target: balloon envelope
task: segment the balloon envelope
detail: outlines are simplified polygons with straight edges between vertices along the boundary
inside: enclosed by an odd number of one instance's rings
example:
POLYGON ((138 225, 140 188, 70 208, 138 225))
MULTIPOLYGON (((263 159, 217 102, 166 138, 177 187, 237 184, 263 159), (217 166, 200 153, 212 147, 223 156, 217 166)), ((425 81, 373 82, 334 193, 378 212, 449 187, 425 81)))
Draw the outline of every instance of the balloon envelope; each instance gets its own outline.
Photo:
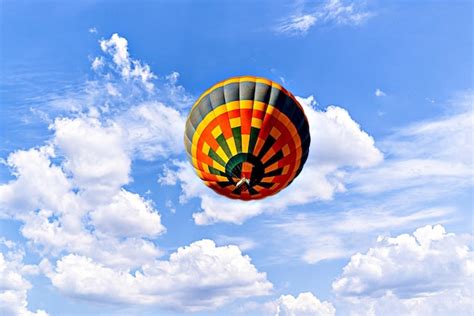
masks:
POLYGON ((188 156, 197 174, 208 186, 218 193, 230 198, 246 200, 259 199, 275 194, 290 184, 301 171, 307 158, 310 144, 309 125, 302 107, 291 93, 278 84, 264 78, 246 76, 231 78, 216 84, 202 94, 193 106, 186 123, 185 134, 185 145, 188 156))

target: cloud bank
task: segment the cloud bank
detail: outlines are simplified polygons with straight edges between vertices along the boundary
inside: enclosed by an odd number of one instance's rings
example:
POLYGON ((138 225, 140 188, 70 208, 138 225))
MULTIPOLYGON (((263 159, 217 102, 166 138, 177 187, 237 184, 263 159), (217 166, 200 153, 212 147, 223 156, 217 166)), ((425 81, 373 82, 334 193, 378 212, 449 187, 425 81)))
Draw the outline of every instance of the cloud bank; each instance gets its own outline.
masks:
POLYGON ((265 273, 258 272, 256 268, 251 263, 249 257, 243 255, 238 247, 234 246, 217 247, 212 240, 199 240, 186 247, 179 248, 176 252, 171 254, 168 261, 158 261, 145 265, 138 271, 133 274, 126 270, 118 270, 107 267, 86 257, 70 254, 57 261, 55 269, 47 273, 54 286, 63 293, 69 296, 108 303, 157 305, 187 311, 213 310, 235 299, 269 294, 273 285, 267 281, 265 273))

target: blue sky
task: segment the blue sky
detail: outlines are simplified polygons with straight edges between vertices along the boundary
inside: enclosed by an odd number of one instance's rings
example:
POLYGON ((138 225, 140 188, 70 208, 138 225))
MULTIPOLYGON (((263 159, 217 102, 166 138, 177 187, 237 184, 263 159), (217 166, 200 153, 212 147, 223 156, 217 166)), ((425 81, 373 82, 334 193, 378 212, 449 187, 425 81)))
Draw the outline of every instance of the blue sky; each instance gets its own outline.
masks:
POLYGON ((245 1, 221 2, 79 1, 75 3, 11 1, 0 2, 0 131, 0 250, 0 306, 2 315, 179 315, 188 313, 199 315, 467 315, 473 311, 472 192, 473 96, 472 1, 330 1, 245 1), (273 198, 247 203, 227 200, 204 188, 186 160, 182 139, 187 112, 200 94, 219 80, 238 75, 264 76, 280 83, 298 97, 310 121, 312 141, 309 160, 296 182, 273 198))

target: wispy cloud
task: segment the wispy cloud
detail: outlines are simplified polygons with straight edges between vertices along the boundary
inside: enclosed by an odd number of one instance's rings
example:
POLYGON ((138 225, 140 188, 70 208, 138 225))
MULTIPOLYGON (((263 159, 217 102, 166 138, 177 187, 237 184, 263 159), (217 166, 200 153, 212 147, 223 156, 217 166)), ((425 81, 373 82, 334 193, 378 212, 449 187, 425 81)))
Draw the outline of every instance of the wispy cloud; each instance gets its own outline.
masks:
MULTIPOLYGON (((447 222, 446 218, 453 215, 454 211, 452 208, 416 208, 404 209, 394 201, 377 205, 381 201, 356 206, 352 205, 352 209, 347 211, 336 208, 326 211, 321 209, 316 212, 308 213, 291 211, 269 220, 265 225, 267 233, 272 235, 272 242, 276 248, 281 250, 281 258, 300 260, 307 263, 314 264, 324 260, 347 258, 354 253, 367 248, 378 235, 388 231, 396 231, 408 228, 415 228, 426 223, 437 222, 447 222)), ((343 206, 339 208, 350 207, 350 205, 343 206)), ((319 206, 312 206, 313 209, 319 206)))
POLYGON ((296 15, 292 16, 282 23, 276 28, 277 32, 289 34, 294 35, 302 35, 306 34, 309 29, 317 22, 317 16, 310 14, 303 15, 296 15))
POLYGON ((441 193, 446 194, 459 192, 472 184, 472 153, 474 149, 472 139, 474 112, 471 106, 473 92, 467 92, 448 102, 446 107, 450 109, 459 109, 455 112, 438 118, 415 123, 400 129, 393 134, 378 143, 383 152, 390 158, 384 164, 359 172, 354 172, 348 177, 348 181, 355 191, 374 194, 391 191, 403 190, 422 189, 432 192, 431 196, 435 196, 441 193))
POLYGON ((356 2, 337 0, 327 0, 326 2, 311 10, 304 12, 303 8, 304 2, 299 4, 296 12, 285 18, 274 28, 275 32, 292 36, 301 36, 306 34, 311 28, 317 24, 324 24, 345 25, 358 26, 374 15, 374 13, 366 10, 364 2, 356 2))
POLYGON ((256 242, 250 238, 246 237, 234 236, 220 235, 216 238, 216 242, 219 244, 229 244, 236 245, 243 251, 244 251, 256 248, 258 246, 257 242, 256 242))

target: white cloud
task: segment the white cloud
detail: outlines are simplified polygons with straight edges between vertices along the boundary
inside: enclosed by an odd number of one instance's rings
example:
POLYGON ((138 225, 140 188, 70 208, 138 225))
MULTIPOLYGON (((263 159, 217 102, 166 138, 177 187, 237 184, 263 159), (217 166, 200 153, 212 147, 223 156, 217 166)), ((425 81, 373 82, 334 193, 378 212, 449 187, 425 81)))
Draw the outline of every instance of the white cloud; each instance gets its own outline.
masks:
POLYGON ((166 99, 168 99, 171 104, 176 107, 180 109, 189 109, 195 100, 195 97, 187 93, 185 89, 182 85, 178 84, 180 73, 175 71, 165 77, 166 81, 164 85, 164 89, 161 89, 161 93, 165 95, 166 99))
POLYGON ((118 191, 121 186, 129 182, 129 176, 131 160, 124 148, 125 147, 123 133, 120 127, 116 124, 112 123, 105 125, 98 120, 93 118, 77 118, 75 119, 64 118, 57 119, 51 127, 55 132, 54 142, 65 158, 63 165, 66 171, 72 173, 72 179, 75 185, 84 191, 83 193, 92 202, 102 199, 107 199, 118 191))
POLYGON ((31 286, 31 285, 25 278, 25 276, 38 273, 38 269, 37 266, 31 265, 25 265, 23 262, 24 252, 20 249, 15 249, 18 247, 13 242, 1 239, 2 248, 6 248, 6 251, 0 252, 0 311, 1 315, 10 316, 47 316, 48 314, 43 310, 38 310, 35 312, 28 310, 27 293, 31 286))
POLYGON ((92 60, 91 68, 96 71, 101 68, 104 64, 104 60, 103 57, 95 57, 93 61, 92 60))
POLYGON ((178 74, 180 73, 175 71, 166 76, 166 78, 169 82, 170 84, 174 85, 178 82, 180 74, 178 74))
POLYGON ((434 292, 446 288, 462 286, 469 283, 474 271, 472 270, 474 263, 473 253, 469 246, 469 236, 458 236, 446 233, 445 229, 440 225, 433 226, 429 225, 418 229, 412 235, 404 234, 394 237, 379 237, 376 245, 365 254, 358 253, 352 256, 341 277, 333 283, 333 289, 338 295, 356 296, 360 295, 377 297, 389 290, 400 297, 422 294, 426 292, 434 292))
POLYGON ((128 41, 123 37, 121 37, 116 33, 111 36, 109 40, 100 40, 100 46, 103 52, 108 52, 113 58, 114 63, 117 65, 122 72, 122 75, 127 78, 130 77, 130 71, 131 63, 128 51, 128 41))
POLYGON ((315 164, 320 164, 333 167, 348 166, 363 168, 376 165, 383 160, 383 155, 375 146, 374 138, 361 129, 360 125, 352 119, 347 110, 336 106, 330 106, 324 111, 316 110, 313 106, 314 99, 311 97, 307 98, 298 98, 304 109, 309 121, 312 140, 310 157, 307 160, 313 159, 315 164), (352 144, 348 147, 346 144, 352 144))
POLYGON ((409 159, 405 160, 401 159, 388 162, 382 166, 359 173, 355 173, 347 177, 349 182, 356 187, 353 188, 359 192, 375 194, 400 189, 407 189, 424 186, 429 183, 430 187, 434 187, 438 185, 446 184, 445 180, 453 183, 455 187, 468 185, 472 174, 472 169, 467 165, 451 161, 446 161, 431 159, 409 159))
POLYGON ((45 254, 57 255, 63 251, 68 251, 87 256, 114 266, 136 267, 152 261, 163 253, 153 243, 141 238, 157 236, 165 231, 160 216, 149 201, 121 188, 130 181, 129 177, 131 158, 122 139, 122 129, 117 125, 112 123, 104 125, 96 119, 84 117, 72 119, 57 119, 52 127, 55 133, 50 145, 34 149, 12 153, 7 160, 8 165, 12 168, 16 179, 0 186, 0 209, 4 215, 23 221, 22 234, 45 254))
POLYGON ((65 94, 53 95, 53 101, 48 100, 49 104, 67 111, 62 115, 71 116, 70 110, 81 113, 88 111, 93 107, 98 109, 101 114, 114 115, 122 113, 134 106, 145 103, 164 103, 167 107, 179 110, 188 110, 196 98, 187 92, 185 88, 180 84, 180 73, 176 71, 160 77, 152 73, 150 66, 143 62, 130 56, 127 38, 114 34, 108 39, 102 39, 99 43, 103 54, 93 58, 91 67, 94 71, 93 80, 88 81, 82 86, 74 88, 77 91, 69 91, 65 94))
POLYGON ((435 119, 419 122, 403 128, 378 144, 390 159, 383 164, 369 169, 357 171, 348 176, 347 180, 355 191, 373 194, 395 190, 421 188, 429 188, 433 195, 440 191, 444 192, 448 187, 452 194, 472 185, 472 178, 474 174, 472 166, 473 138, 472 140, 474 113, 470 106, 473 94, 469 92, 448 103, 450 108, 460 109, 460 111, 435 119))
POLYGON ((383 97, 386 96, 386 93, 378 88, 377 88, 374 93, 375 95, 375 96, 379 97, 383 97))
MULTIPOLYGON (((21 230, 22 235, 26 238, 44 255, 49 255, 56 256, 65 251, 82 255, 87 256, 114 267, 127 268, 136 268, 148 263, 152 262, 158 257, 162 255, 161 251, 154 243, 141 238, 126 238, 111 236, 102 232, 92 232, 83 227, 78 231, 72 231, 63 224, 63 217, 54 220, 47 211, 41 211, 37 213, 29 215, 25 220, 25 223, 21 230)), ((87 221, 86 224, 91 225, 87 221)))
MULTIPOLYGON (((174 170, 165 165, 163 168, 163 172, 162 173, 158 178, 157 182, 160 184, 165 185, 171 185, 169 186, 176 185, 176 184, 178 180, 178 173, 174 170)), ((182 166, 183 169, 186 168, 186 162, 184 161, 175 161, 176 166, 182 166)))
POLYGON ((243 251, 244 251, 256 248, 258 246, 256 242, 252 239, 247 237, 235 236, 219 235, 216 239, 216 243, 219 244, 229 244, 236 245, 243 251))
POLYGON ((279 299, 274 302, 276 306, 276 312, 275 316, 321 316, 334 316, 336 311, 334 307, 330 302, 324 301, 322 302, 310 292, 304 292, 306 293, 301 293, 296 297, 289 295, 281 295, 279 299))
POLYGON ((138 271, 132 274, 124 270, 115 270, 82 256, 70 255, 64 257, 58 261, 55 270, 48 273, 54 286, 66 295, 115 304, 120 303, 149 304, 189 311, 212 310, 238 298, 265 295, 270 293, 272 286, 266 279, 265 273, 258 272, 256 268, 252 265, 248 256, 242 255, 238 247, 234 246, 217 247, 212 240, 201 240, 179 249, 174 253, 170 255, 169 261, 157 261, 152 264, 143 266, 142 271, 138 271))
POLYGON ((74 196, 69 193, 72 187, 60 167, 51 164, 50 158, 55 157, 53 146, 45 146, 37 149, 30 149, 26 151, 17 151, 10 154, 6 162, 11 169, 13 174, 17 178, 8 183, 0 185, 0 209, 4 216, 20 217, 27 211, 43 208, 59 212, 59 209, 66 208, 75 208, 74 196))
POLYGON ((371 248, 364 254, 358 253, 352 256, 350 262, 344 267, 342 275, 332 283, 333 290, 354 314, 360 313, 367 315, 411 315, 452 314, 461 315, 468 314, 474 306, 472 283, 474 275, 474 255, 470 243, 472 236, 466 236, 447 233, 441 225, 431 226, 429 225, 418 229, 412 235, 404 234, 394 237, 379 237, 375 246, 371 248))
POLYGON ((92 27, 88 29, 88 32, 93 34, 97 34, 97 32, 98 32, 96 27, 92 27))
MULTIPOLYGON (((330 200, 336 192, 344 191, 344 174, 341 169, 345 167, 363 168, 375 165, 383 159, 381 152, 375 147, 373 138, 363 131, 344 109, 334 106, 330 106, 324 111, 315 109, 313 96, 305 99, 298 98, 304 109, 309 122, 311 137, 311 144, 309 156, 302 172, 290 186, 275 196, 268 198, 264 201, 243 201, 231 200, 219 196, 203 185, 187 162, 175 162, 175 177, 179 179, 182 190, 181 202, 186 202, 189 198, 197 197, 201 199, 202 212, 193 214, 196 224, 203 225, 221 221, 227 222, 240 223, 263 212, 273 212, 282 210, 292 205, 298 205, 321 200, 330 200)), ((168 170, 164 179, 174 179, 168 170)), ((160 180, 165 183, 170 181, 160 180)))
POLYGON ((131 158, 138 157, 153 159, 158 156, 167 157, 182 152, 177 143, 182 144, 183 130, 175 127, 185 125, 180 113, 159 103, 147 103, 135 107, 112 118, 107 119, 82 115, 78 117, 56 119, 50 128, 54 133, 49 145, 35 149, 13 153, 7 161, 17 178, 0 187, 0 207, 6 216, 14 217, 24 222, 20 232, 42 256, 53 259, 57 256, 64 255, 58 262, 55 270, 48 266, 48 260, 42 261, 42 270, 50 276, 52 283, 67 295, 103 302, 117 302, 125 304, 151 304, 166 308, 190 310, 214 309, 239 298, 269 294, 272 288, 264 273, 258 272, 248 256, 244 256, 236 246, 216 247, 212 241, 204 240, 192 244, 171 255, 169 261, 157 261, 163 252, 153 243, 142 237, 155 237, 164 232, 160 216, 150 201, 123 188, 130 180, 131 158), (139 269, 136 273, 130 274, 131 269, 139 269), (90 282, 90 277, 94 278, 96 282, 90 282))
POLYGON ((124 131, 128 149, 141 159, 152 160, 158 157, 169 157, 183 152, 184 146, 183 140, 185 119, 176 109, 167 106, 159 102, 148 102, 132 107, 128 110, 117 117, 116 121, 121 126, 124 131))
POLYGON ((472 301, 472 291, 461 290, 457 289, 450 289, 434 293, 430 293, 426 296, 418 297, 401 298, 388 291, 383 296, 375 298, 369 297, 351 298, 347 298, 343 301, 339 301, 336 305, 337 309, 341 314, 355 316, 376 316, 380 315, 393 316, 397 316, 401 315, 408 316, 431 315, 455 315, 464 316, 472 315, 472 311, 474 307, 472 301))
MULTIPOLYGON (((102 50, 112 56, 114 71, 119 71, 122 81, 114 81, 114 74, 105 73, 110 65, 103 57, 96 58, 95 67, 104 69, 97 73, 102 81, 87 82, 85 97, 79 92, 64 99, 56 99, 63 114, 50 122, 51 138, 44 146, 12 153, 5 163, 11 168, 14 179, 0 186, 0 211, 3 216, 21 221, 20 233, 26 238, 29 246, 42 257, 41 271, 50 277, 53 285, 68 295, 105 303, 116 302, 133 305, 140 304, 192 311, 217 308, 236 299, 270 294, 272 286, 264 273, 258 272, 248 256, 243 255, 237 246, 216 246, 212 240, 202 240, 177 250, 167 261, 159 260, 163 253, 152 239, 166 231, 152 201, 123 188, 132 181, 130 175, 133 158, 151 160, 174 157, 183 151, 184 118, 180 112, 157 101, 137 102, 137 97, 145 89, 151 90, 150 81, 154 76, 146 65, 130 58, 126 39, 113 35, 110 40, 101 41, 102 50), (54 268, 49 261, 56 263, 54 268)), ((165 90, 172 86, 172 95, 183 104, 188 95, 178 83, 179 73, 174 73, 166 78, 165 90)), ((26 310, 26 290, 16 296, 19 306, 26 310)), ((14 301, 9 291, 3 299, 14 301)))
POLYGON ((309 29, 316 23, 317 19, 316 17, 310 14, 306 14, 304 15, 300 15, 292 16, 286 21, 278 26, 277 31, 280 33, 297 34, 302 35, 306 34, 309 29))
POLYGON ((106 83, 105 87, 107 92, 110 96, 116 97, 117 96, 121 96, 121 94, 118 90, 114 85, 110 83, 106 83))
POLYGON ((304 292, 298 294, 295 298, 292 294, 285 295, 281 295, 278 299, 261 303, 250 301, 245 302, 239 306, 237 310, 239 313, 246 314, 250 311, 256 312, 260 315, 285 316, 335 316, 336 310, 330 301, 320 301, 315 295, 310 292, 304 292))
POLYGON ((91 221, 99 232, 118 237, 140 237, 144 236, 151 237, 155 237, 163 233, 165 229, 161 223, 161 219, 159 214, 152 206, 150 201, 145 200, 137 194, 134 194, 122 189, 107 205, 100 206, 90 213, 91 221))
POLYGON ((347 4, 340 0, 330 0, 325 3, 324 9, 326 12, 325 21, 330 22, 334 21, 336 24, 345 25, 353 25, 357 26, 364 22, 374 14, 363 10, 363 2, 361 3, 347 1, 347 4))
POLYGON ((116 33, 114 33, 109 40, 100 40, 100 46, 103 52, 107 53, 112 57, 117 69, 125 80, 134 79, 139 79, 142 83, 149 91, 153 90, 154 84, 150 81, 157 77, 151 72, 150 67, 146 64, 142 65, 140 61, 130 58, 128 50, 128 42, 126 38, 120 36, 116 33))
POLYGON ((173 214, 177 213, 176 212, 176 209, 173 202, 172 201, 168 199, 167 201, 166 199, 165 205, 168 210, 173 214))
POLYGON ((356 26, 362 24, 374 14, 364 10, 364 4, 350 1, 332 0, 328 0, 308 13, 303 13, 301 6, 296 14, 293 14, 280 23, 274 30, 278 33, 293 35, 305 35, 311 27, 317 24, 324 24, 347 25, 356 26))
POLYGON ((432 221, 439 221, 448 216, 453 214, 453 210, 449 208, 427 208, 402 210, 398 209, 392 204, 376 203, 378 205, 365 205, 365 208, 355 208, 348 211, 332 210, 309 214, 305 213, 289 213, 278 217, 267 223, 268 234, 272 236, 271 241, 283 253, 282 258, 295 258, 311 264, 317 263, 324 260, 347 258, 356 251, 364 250, 376 235, 386 231, 404 229, 432 221), (285 245, 284 248, 277 245, 285 245))

